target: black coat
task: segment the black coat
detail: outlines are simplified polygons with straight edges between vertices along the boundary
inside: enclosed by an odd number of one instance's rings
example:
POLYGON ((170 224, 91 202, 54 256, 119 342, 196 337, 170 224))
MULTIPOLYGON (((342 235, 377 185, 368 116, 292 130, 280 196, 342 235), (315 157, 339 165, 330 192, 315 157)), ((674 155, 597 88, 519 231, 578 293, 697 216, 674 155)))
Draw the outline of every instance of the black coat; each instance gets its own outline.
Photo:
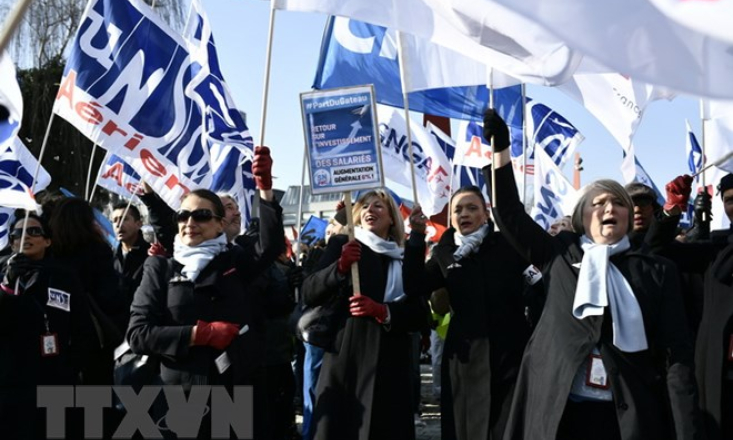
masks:
POLYGON ((97 345, 85 293, 75 275, 66 268, 59 267, 49 257, 41 262, 41 266, 24 280, 25 286, 17 296, 0 291, 0 424, 3 438, 29 440, 45 437, 45 411, 37 410, 36 394, 38 385, 60 386, 81 384, 88 353, 97 345), (57 336, 58 356, 41 356, 41 337, 49 332, 57 336), (58 307, 58 302, 49 301, 49 288, 64 292, 57 299, 68 293, 68 309, 58 307), (46 328, 44 314, 48 321, 48 331, 46 328))
POLYGON ((542 271, 548 293, 544 311, 525 352, 508 423, 505 439, 554 440, 576 372, 595 346, 599 347, 608 373, 622 440, 673 438, 672 428, 679 439, 693 439, 702 436, 694 375, 692 346, 687 328, 674 265, 664 259, 636 251, 628 251, 612 256, 611 261, 620 271, 631 286, 641 308, 649 349, 636 353, 625 353, 613 345, 610 312, 578 320, 571 315, 579 270, 576 265, 582 261, 583 252, 577 234, 564 231, 552 238, 528 216, 519 200, 510 165, 496 170, 496 198, 494 202, 494 217, 512 245, 542 271))
POLYGON ((710 440, 729 439, 733 438, 733 361, 728 360, 733 336, 733 245, 729 245, 721 252, 705 274, 704 289, 704 302, 702 318, 698 333, 696 350, 697 378, 700 388, 700 401, 704 416, 707 435, 710 440))
MULTIPOLYGON (((409 440, 415 437, 413 417, 414 400, 411 384, 410 338, 407 332, 418 330, 427 323, 427 312, 419 295, 407 293, 405 300, 388 304, 391 320, 390 326, 380 325, 371 317, 348 317, 336 337, 336 351, 325 353, 317 387, 314 414, 315 440, 329 440, 409 440)), ((348 297, 353 295, 349 277, 345 277, 337 273, 337 262, 348 237, 340 235, 331 238, 315 272, 308 276, 303 283, 304 300, 307 305, 319 305, 335 295, 342 299, 344 315, 348 314, 348 297)), ((383 302, 390 258, 373 252, 368 246, 362 245, 362 255, 358 264, 361 284, 361 293, 378 302, 383 302)), ((403 266, 403 278, 419 275, 406 273, 403 266)))
POLYGON ((115 251, 113 261, 115 270, 118 275, 118 293, 124 297, 126 306, 120 317, 116 319, 123 332, 126 331, 129 318, 129 308, 132 303, 135 292, 142 281, 143 271, 143 265, 148 256, 148 251, 150 244, 144 240, 141 232, 139 232, 135 244, 125 256, 122 250, 122 244, 118 245, 115 251))
POLYGON ((281 207, 276 203, 263 202, 261 206, 262 224, 261 236, 263 253, 259 255, 239 246, 233 246, 216 256, 200 273, 196 281, 180 281, 182 265, 174 259, 158 257, 147 259, 144 266, 143 278, 133 300, 127 338, 132 350, 137 354, 158 355, 161 359, 161 377, 164 383, 172 385, 216 384, 229 385, 250 383, 264 362, 264 343, 265 319, 261 298, 256 294, 262 291, 250 285, 268 268, 284 247, 281 207), (190 346, 192 328, 198 320, 209 322, 222 321, 249 326, 249 331, 237 338, 227 350, 232 366, 221 375, 213 362, 222 352, 207 346, 190 346))
POLYGON ((430 260, 424 264, 425 246, 424 236, 412 233, 406 251, 406 266, 416 265, 415 272, 423 275, 417 278, 422 284, 421 290, 428 293, 443 287, 448 289, 452 314, 443 352, 443 366, 441 386, 441 410, 442 438, 446 440, 456 438, 472 440, 498 438, 502 435, 523 351, 530 333, 524 314, 522 273, 529 265, 490 224, 490 230, 476 253, 456 262, 453 255, 457 247, 454 243, 455 230, 451 228, 444 233, 430 260))

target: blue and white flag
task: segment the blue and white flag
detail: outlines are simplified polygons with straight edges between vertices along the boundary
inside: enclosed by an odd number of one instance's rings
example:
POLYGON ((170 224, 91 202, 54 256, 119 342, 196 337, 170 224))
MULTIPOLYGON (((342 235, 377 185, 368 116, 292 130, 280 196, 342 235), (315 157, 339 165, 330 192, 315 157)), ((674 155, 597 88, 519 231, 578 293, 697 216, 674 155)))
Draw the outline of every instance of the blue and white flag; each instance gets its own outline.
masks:
POLYGON ((53 110, 99 145, 124 159, 173 208, 179 207, 181 195, 192 189, 211 186, 213 175, 210 149, 217 144, 225 144, 246 152, 252 150, 252 139, 223 82, 209 28, 201 21, 191 21, 191 30, 187 39, 176 33, 140 0, 91 0, 88 4, 73 43, 53 110))
MULTIPOLYGON (((686 120, 686 130, 687 128, 686 145, 687 163, 691 174, 696 174, 703 168, 704 160, 702 149, 697 140, 690 126, 689 121, 686 120)), ((699 175, 695 177, 695 182, 699 181, 700 177, 699 175)))
POLYGON ((546 230, 557 220, 566 215, 571 215, 573 209, 577 200, 577 191, 566 178, 554 160, 549 155, 545 149, 536 149, 535 160, 534 200, 530 214, 535 221, 546 230))
POLYGON ((218 193, 225 193, 234 198, 240 208, 242 232, 246 231, 252 216, 252 207, 256 186, 251 170, 253 156, 253 141, 245 124, 242 114, 237 110, 227 86, 222 77, 215 45, 209 21, 199 0, 192 0, 190 13, 184 33, 184 38, 190 43, 192 56, 199 60, 201 68, 199 75, 206 74, 209 86, 213 92, 213 100, 202 102, 208 112, 218 116, 205 121, 206 127, 204 134, 211 158, 212 180, 209 189, 218 193), (226 109, 224 113, 216 113, 221 109, 226 109), (218 103, 218 107, 211 104, 218 103), (235 129, 234 136, 231 129, 235 129))
POLYGON ((325 233, 328 221, 311 215, 308 220, 302 228, 299 237, 299 241, 309 246, 320 240, 325 238, 325 233))
POLYGON ((560 169, 567 161, 573 154, 578 144, 584 140, 584 136, 566 119, 561 115, 547 106, 535 101, 527 102, 527 129, 528 149, 530 153, 529 160, 535 159, 535 150, 539 148, 545 152, 560 169))
POLYGON ((0 106, 4 107, 7 114, 0 119, 0 143, 11 142, 16 135, 20 127, 23 113, 23 102, 21 92, 17 80, 15 67, 9 56, 4 52, 0 54, 0 96, 0 106))
POLYGON ((637 182, 641 183, 653 189, 657 196, 657 201, 661 207, 665 204, 665 199, 663 195, 639 161, 634 152, 633 143, 628 150, 623 152, 623 159, 621 169, 622 175, 626 183, 637 182))
POLYGON ((138 202, 137 196, 143 192, 140 176, 130 165, 121 158, 115 154, 107 153, 104 161, 100 169, 96 184, 126 199, 134 198, 133 201, 138 202))
MULTIPOLYGON (((410 123, 416 191, 419 203, 427 217, 440 213, 450 198, 450 161, 433 136, 420 124, 414 121, 410 123)), ((411 188, 411 164, 407 139, 407 126, 404 116, 404 112, 388 106, 377 105, 384 177, 388 180, 411 188)))
MULTIPOLYGON (((374 83, 377 102, 399 108, 404 108, 397 50, 394 34, 383 27, 337 17, 329 22, 325 33, 318 67, 313 87, 317 89, 324 89, 374 83)), ((452 79, 451 70, 461 71, 458 65, 442 64, 429 68, 408 68, 409 74, 407 81, 412 84, 409 102, 411 110, 438 116, 460 119, 480 120, 489 100, 489 92, 485 85, 490 81, 485 75, 461 75, 459 79, 452 79), (442 88, 424 88, 436 86, 442 83, 442 88)), ((517 95, 522 96, 519 86, 495 89, 495 107, 499 108, 503 103, 515 101, 517 95)), ((420 53, 411 53, 412 58, 418 57, 420 53)), ((508 85, 507 81, 502 83, 496 85, 508 85)))
POLYGON ((50 184, 51 178, 47 171, 41 166, 38 170, 38 176, 32 193, 31 190, 34 174, 38 166, 37 160, 16 136, 12 141, 4 141, 0 147, 0 249, 8 244, 8 223, 14 209, 21 208, 38 211, 40 207, 35 200, 35 193, 42 191, 50 184))

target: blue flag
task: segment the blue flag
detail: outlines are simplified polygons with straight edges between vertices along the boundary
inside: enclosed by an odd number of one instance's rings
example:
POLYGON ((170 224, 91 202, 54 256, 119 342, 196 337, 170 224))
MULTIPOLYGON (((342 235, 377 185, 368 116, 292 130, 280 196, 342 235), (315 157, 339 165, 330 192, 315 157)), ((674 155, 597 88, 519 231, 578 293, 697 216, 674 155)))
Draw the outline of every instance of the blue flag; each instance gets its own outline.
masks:
POLYGON ((99 145, 121 157, 139 173, 168 204, 175 208, 180 204, 180 196, 193 188, 210 188, 214 171, 210 149, 221 145, 239 149, 244 156, 253 149, 252 139, 222 77, 211 31, 200 9, 194 6, 185 38, 173 30, 142 0, 90 0, 73 42, 53 110, 99 145))
POLYGON ((309 219, 303 227, 300 233, 300 242, 301 242, 309 246, 320 240, 325 238, 325 231, 328 224, 328 221, 315 217, 311 215, 309 219))
MULTIPOLYGON (((333 17, 328 22, 322 45, 319 62, 313 87, 317 89, 324 89, 369 84, 374 84, 377 102, 395 107, 404 108, 399 66, 393 41, 389 36, 386 28, 349 19, 349 31, 358 41, 354 44, 344 45, 334 30, 334 21, 333 17)), ((409 97, 410 110, 438 116, 468 120, 480 120, 489 102, 489 91, 485 85, 466 86, 432 89, 410 92, 409 97)), ((521 126, 521 104, 518 112, 512 112, 521 102, 521 90, 520 86, 495 89, 495 105, 508 124, 521 126)))

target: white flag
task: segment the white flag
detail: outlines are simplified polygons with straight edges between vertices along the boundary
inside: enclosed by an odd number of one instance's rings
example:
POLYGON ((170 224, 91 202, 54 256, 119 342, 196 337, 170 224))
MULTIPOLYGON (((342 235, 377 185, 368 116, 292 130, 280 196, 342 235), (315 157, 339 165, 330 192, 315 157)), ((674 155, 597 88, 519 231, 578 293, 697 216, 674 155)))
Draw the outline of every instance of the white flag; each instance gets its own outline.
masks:
POLYGON ((671 0, 648 0, 657 8, 668 17, 684 26, 691 28, 698 32, 712 36, 719 39, 733 43, 733 26, 731 26, 731 18, 733 18, 733 2, 729 0, 716 1, 704 0, 689 1, 671 0))
MULTIPOLYGON (((485 4, 497 2, 522 15, 558 37, 574 49, 612 69, 644 82, 668 87, 674 90, 700 96, 725 99, 733 97, 733 52, 731 44, 714 38, 674 22, 646 0, 618 0, 598 2, 585 0, 475 0, 471 2, 461 2, 460 13, 478 12, 485 4)), ((726 23, 730 21, 730 16, 722 16, 726 23)), ((459 6, 453 6, 458 14, 459 6)))
POLYGON ((317 12, 346 17, 408 33, 441 45, 493 67, 524 82, 545 85, 555 85, 567 81, 581 63, 583 57, 569 48, 566 44, 538 25, 494 1, 448 2, 441 0, 282 0, 273 0, 275 8, 294 11, 317 12))
POLYGON ((571 215, 577 199, 577 192, 572 185, 565 177, 560 169, 544 149, 538 148, 535 152, 535 159, 534 204, 530 214, 535 221, 546 230, 558 219, 566 215, 571 215))
MULTIPOLYGON (((0 105, 6 108, 9 114, 9 121, 0 121, 0 124, 11 123, 16 122, 19 128, 23 113, 23 103, 20 89, 17 80, 15 67, 9 56, 4 51, 0 56, 0 105)), ((2 128, 0 128, 0 136, 2 133, 2 128)))
MULTIPOLYGON (((414 168, 417 188, 418 201, 427 216, 440 213, 449 200, 450 196, 450 163, 447 157, 434 138, 421 124, 411 121, 410 125, 413 148, 414 168)), ((408 187, 412 187, 406 122, 403 111, 395 108, 378 104, 377 108, 382 148, 382 158, 384 174, 387 179, 408 187)))
POLYGON ((559 89, 583 105, 609 132, 618 142, 625 151, 629 148, 634 134, 642 118, 643 113, 650 102, 662 98, 671 99, 674 95, 670 92, 662 88, 648 85, 616 73, 608 74, 579 74, 574 76, 573 80, 560 86, 559 89))

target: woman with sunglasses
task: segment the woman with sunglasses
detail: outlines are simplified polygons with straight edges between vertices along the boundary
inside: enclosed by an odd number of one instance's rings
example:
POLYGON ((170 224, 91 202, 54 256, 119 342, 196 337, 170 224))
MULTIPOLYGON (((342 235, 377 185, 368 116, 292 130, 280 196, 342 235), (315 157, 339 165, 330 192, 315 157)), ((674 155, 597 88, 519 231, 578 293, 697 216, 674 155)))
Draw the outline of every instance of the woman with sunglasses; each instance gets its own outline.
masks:
POLYGON ((346 235, 332 236, 313 273, 303 283, 304 302, 311 307, 335 300, 345 322, 337 333, 335 345, 326 350, 317 384, 313 426, 313 439, 320 440, 392 439, 409 440, 415 438, 413 411, 417 397, 412 394, 409 331, 417 331, 427 324, 427 308, 422 305, 419 295, 405 295, 403 280, 411 275, 403 272, 404 225, 399 210, 391 196, 383 190, 374 190, 362 195, 353 207, 356 240, 349 241, 346 235), (352 263, 357 265, 360 278, 360 295, 355 294, 350 277, 352 263))
MULTIPOLYGON (((680 293, 677 270, 671 262, 632 247, 628 235, 633 226, 633 200, 620 184, 611 180, 598 180, 588 185, 581 194, 571 216, 573 231, 550 236, 526 213, 517 193, 510 160, 508 127, 491 108, 484 116, 484 136, 495 143, 496 198, 493 202, 494 219, 516 250, 542 271, 547 295, 543 312, 524 353, 504 439, 567 440, 592 438, 598 440, 663 439, 699 439, 702 435, 693 364, 693 352, 680 293)), ((484 170, 487 181, 491 181, 489 167, 484 170)))
MULTIPOLYGON (((264 272, 284 249, 284 240, 281 209, 273 197, 270 169, 272 161, 266 148, 257 148, 252 168, 260 191, 261 203, 260 244, 263 251, 259 254, 241 247, 229 245, 222 220, 226 212, 219 196, 209 190, 199 189, 190 192, 183 197, 176 219, 178 227, 172 258, 152 257, 145 262, 142 281, 133 300, 127 339, 135 354, 158 356, 161 360, 161 378, 164 385, 180 385, 188 392, 192 385, 221 385, 230 389, 236 385, 254 385, 254 435, 256 439, 265 437, 262 395, 264 351, 264 314, 261 301, 251 283, 264 272)), ((211 421, 203 419, 200 432, 185 431, 176 421, 166 419, 158 425, 180 437, 210 438, 211 421)), ((196 416, 208 414, 208 410, 202 407, 196 416)), ((241 414, 246 419, 252 415, 241 414)))
POLYGON ((0 379, 0 425, 4 438, 23 439, 45 438, 42 413, 37 414, 36 393, 38 385, 75 385, 80 383, 82 360, 92 344, 93 329, 84 293, 77 278, 62 268, 50 257, 49 247, 51 243, 47 227, 39 216, 30 213, 26 224, 24 213, 18 210, 9 235, 14 254, 3 268, 3 281, 0 287, 0 379), (20 246, 25 223, 26 226, 22 250, 20 246))

